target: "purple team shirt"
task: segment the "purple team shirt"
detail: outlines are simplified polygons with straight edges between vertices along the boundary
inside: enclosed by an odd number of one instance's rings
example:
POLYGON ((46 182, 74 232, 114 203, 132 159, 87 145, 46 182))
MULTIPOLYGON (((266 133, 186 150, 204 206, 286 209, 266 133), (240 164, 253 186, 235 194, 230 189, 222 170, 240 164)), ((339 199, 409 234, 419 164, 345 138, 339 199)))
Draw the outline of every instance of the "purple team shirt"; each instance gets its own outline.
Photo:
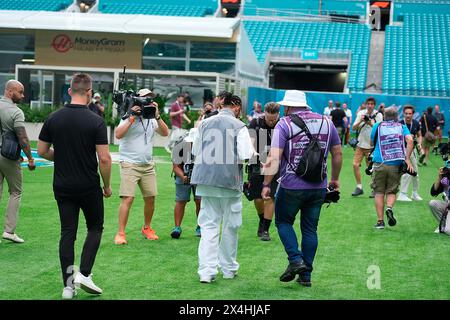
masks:
MULTIPOLYGON (((275 127, 271 145, 271 148, 275 148, 284 149, 283 155, 281 159, 280 174, 280 186, 286 189, 321 189, 327 187, 326 171, 326 167, 324 168, 325 178, 321 183, 314 183, 308 182, 300 178, 293 172, 309 140, 304 132, 289 140, 289 138, 300 130, 295 124, 291 123, 291 119, 287 116, 282 118, 275 127), (290 163, 294 163, 292 167, 287 167, 286 159, 290 159, 290 163)), ((320 141, 323 148, 325 148, 325 157, 327 157, 330 147, 341 144, 340 138, 336 129, 332 122, 325 117, 322 124, 322 115, 308 111, 303 110, 295 113, 303 119, 311 133, 314 137, 318 133, 320 127, 320 141)))

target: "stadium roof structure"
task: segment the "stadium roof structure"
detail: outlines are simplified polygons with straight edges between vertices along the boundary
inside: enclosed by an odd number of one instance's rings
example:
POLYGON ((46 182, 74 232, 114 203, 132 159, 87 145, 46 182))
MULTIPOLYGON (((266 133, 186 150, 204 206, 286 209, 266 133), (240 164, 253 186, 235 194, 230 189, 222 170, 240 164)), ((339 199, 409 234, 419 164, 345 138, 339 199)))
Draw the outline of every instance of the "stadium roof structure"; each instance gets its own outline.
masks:
POLYGON ((129 34, 142 34, 179 36, 200 37, 224 38, 228 39, 233 37, 234 30, 238 27, 240 19, 236 18, 183 17, 165 16, 159 16, 120 14, 95 14, 60 12, 30 11, 22 11, 0 10, 0 28, 24 29, 45 30, 62 30, 96 32, 122 33, 129 34))

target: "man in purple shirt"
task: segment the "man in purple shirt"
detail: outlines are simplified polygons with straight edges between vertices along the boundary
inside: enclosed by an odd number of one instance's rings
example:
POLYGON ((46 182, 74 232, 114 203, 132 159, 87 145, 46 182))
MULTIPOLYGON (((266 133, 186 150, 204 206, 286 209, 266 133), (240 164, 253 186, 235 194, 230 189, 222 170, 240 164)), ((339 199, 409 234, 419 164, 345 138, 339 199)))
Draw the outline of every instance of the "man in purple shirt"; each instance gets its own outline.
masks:
POLYGON ((311 286, 311 273, 313 269, 313 262, 318 244, 317 229, 321 208, 325 197, 327 185, 326 170, 326 158, 329 151, 332 156, 332 165, 331 180, 328 185, 336 190, 339 189, 339 176, 342 164, 342 154, 341 143, 336 128, 328 118, 316 113, 311 112, 311 108, 307 105, 305 93, 297 90, 287 90, 283 101, 276 102, 285 107, 285 112, 287 116, 281 119, 275 128, 272 140, 270 154, 264 167, 264 181, 262 195, 263 199, 267 199, 270 195, 270 184, 280 165, 280 183, 275 200, 275 223, 281 240, 288 255, 289 264, 286 270, 280 277, 280 281, 286 282, 294 280, 297 274, 299 274, 298 282, 304 286, 311 286), (293 114, 298 115, 305 123, 313 137, 318 135, 325 157, 323 170, 324 178, 322 182, 313 183, 305 180, 295 174, 295 169, 309 142, 308 136, 290 119, 293 114), (298 211, 302 211, 300 216, 302 237, 301 250, 299 250, 297 236, 293 227, 298 211))

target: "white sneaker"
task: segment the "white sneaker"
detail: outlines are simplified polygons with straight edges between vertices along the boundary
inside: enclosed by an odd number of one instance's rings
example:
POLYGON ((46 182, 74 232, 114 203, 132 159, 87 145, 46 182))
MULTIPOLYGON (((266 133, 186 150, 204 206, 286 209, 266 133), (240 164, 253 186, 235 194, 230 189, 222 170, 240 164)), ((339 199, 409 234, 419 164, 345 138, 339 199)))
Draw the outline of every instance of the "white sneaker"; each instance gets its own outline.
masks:
POLYGON ((62 299, 66 299, 69 300, 74 298, 74 295, 75 297, 77 293, 75 289, 76 288, 68 287, 63 288, 62 299))
POLYGON ((402 193, 400 193, 397 199, 397 201, 412 201, 406 194, 402 193))
POLYGON ((417 201, 421 201, 423 200, 419 195, 418 193, 413 193, 411 199, 417 201))
POLYGON ((435 233, 439 234, 440 232, 440 231, 439 227, 437 227, 434 232, 435 233))
POLYGON ((233 279, 237 276, 237 272, 233 272, 229 273, 223 273, 223 279, 233 279))
POLYGON ((6 232, 4 232, 3 235, 3 239, 9 240, 14 242, 17 243, 22 243, 25 241, 22 239, 16 234, 15 233, 13 234, 6 232))
POLYGON ((102 294, 102 289, 95 285, 93 281, 92 280, 92 275, 91 273, 88 277, 84 276, 81 272, 79 272, 75 275, 74 282, 76 288, 80 288, 87 292, 91 294, 102 294))
POLYGON ((207 275, 205 276, 200 276, 200 282, 203 283, 210 283, 216 280, 216 276, 215 275, 213 276, 207 275))

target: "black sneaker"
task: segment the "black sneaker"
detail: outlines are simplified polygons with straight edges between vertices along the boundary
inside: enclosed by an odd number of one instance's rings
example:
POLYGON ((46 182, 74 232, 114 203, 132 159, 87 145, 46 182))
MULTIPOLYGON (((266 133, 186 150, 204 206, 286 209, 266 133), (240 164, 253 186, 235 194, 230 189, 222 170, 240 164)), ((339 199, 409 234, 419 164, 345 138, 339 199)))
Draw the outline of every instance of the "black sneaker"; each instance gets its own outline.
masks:
POLYGON ((363 194, 364 193, 363 190, 357 187, 352 194, 352 196, 358 196, 363 194))
POLYGON ((385 228, 385 224, 383 220, 379 220, 381 221, 378 221, 376 225, 374 225, 374 228, 379 229, 380 229, 380 230, 385 228))
POLYGON ((280 281, 285 282, 289 282, 295 279, 296 275, 304 272, 307 271, 307 267, 303 260, 298 261, 300 262, 290 263, 289 264, 286 270, 280 277, 280 281))
POLYGON ((394 214, 391 208, 387 208, 385 212, 387 216, 388 220, 389 227, 390 226, 395 226, 397 222, 395 218, 394 219, 394 214))
POLYGON ((260 239, 260 240, 265 241, 270 241, 271 239, 268 231, 263 231, 261 236, 260 239))
POLYGON ((302 276, 299 276, 297 280, 296 281, 301 285, 307 287, 311 287, 312 285, 311 281, 310 280, 310 279, 303 278, 302 276))
POLYGON ((419 158, 419 163, 422 164, 423 164, 423 162, 425 158, 425 154, 421 154, 419 158))
POLYGON ((263 234, 263 226, 261 220, 259 223, 257 234, 258 238, 261 238, 263 234))

